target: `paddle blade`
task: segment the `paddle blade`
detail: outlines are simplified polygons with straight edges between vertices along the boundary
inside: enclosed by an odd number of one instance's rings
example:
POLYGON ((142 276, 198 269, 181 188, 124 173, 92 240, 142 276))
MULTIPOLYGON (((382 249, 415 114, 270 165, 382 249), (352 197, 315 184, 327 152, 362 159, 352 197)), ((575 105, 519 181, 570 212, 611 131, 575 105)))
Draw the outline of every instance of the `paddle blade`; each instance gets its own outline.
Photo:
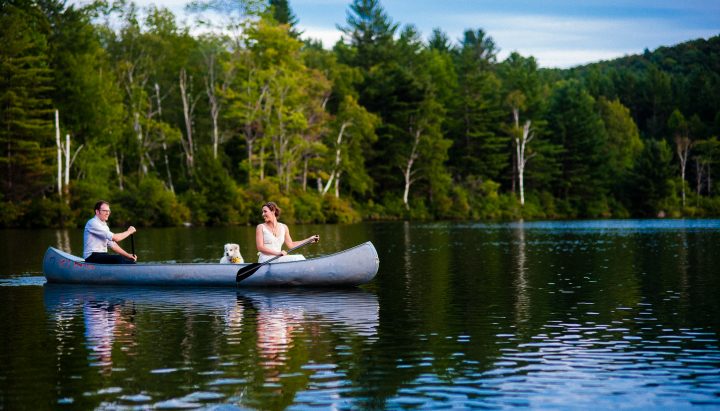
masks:
POLYGON ((236 275, 236 282, 239 282, 247 278, 255 273, 263 264, 259 263, 252 263, 238 270, 237 274, 236 275))

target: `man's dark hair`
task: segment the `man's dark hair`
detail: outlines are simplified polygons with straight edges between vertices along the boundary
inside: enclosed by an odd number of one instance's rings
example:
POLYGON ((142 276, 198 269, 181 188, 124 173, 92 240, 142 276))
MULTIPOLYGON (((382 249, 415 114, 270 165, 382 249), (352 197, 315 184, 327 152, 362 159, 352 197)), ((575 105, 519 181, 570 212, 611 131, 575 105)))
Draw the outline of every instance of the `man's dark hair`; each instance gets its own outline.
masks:
POLYGON ((100 210, 100 209, 103 204, 107 204, 109 207, 109 203, 107 201, 101 200, 95 204, 94 209, 96 211, 100 210))

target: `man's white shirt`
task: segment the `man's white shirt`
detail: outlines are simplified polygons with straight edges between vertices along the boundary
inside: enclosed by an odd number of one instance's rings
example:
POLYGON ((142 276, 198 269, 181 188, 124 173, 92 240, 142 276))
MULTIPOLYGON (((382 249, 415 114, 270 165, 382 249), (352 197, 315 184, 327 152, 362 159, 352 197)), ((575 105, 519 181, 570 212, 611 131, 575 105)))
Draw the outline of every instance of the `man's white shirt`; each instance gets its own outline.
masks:
POLYGON ((93 216, 86 224, 84 231, 84 245, 83 258, 87 258, 94 252, 107 252, 107 247, 115 244, 112 240, 113 234, 110 230, 106 222, 101 221, 97 216, 93 216))

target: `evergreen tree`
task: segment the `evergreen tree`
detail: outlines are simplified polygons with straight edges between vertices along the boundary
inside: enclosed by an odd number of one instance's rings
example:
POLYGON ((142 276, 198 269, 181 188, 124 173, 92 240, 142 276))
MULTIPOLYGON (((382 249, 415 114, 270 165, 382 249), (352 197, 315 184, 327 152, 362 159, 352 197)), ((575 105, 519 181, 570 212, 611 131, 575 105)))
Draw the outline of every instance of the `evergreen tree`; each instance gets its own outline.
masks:
POLYGON ((436 50, 442 52, 448 52, 453 48, 447 34, 438 28, 434 28, 430 38, 428 41, 428 48, 432 50, 436 50))
POLYGON ((350 65, 360 67, 367 72, 374 66, 390 60, 394 42, 393 38, 399 26, 391 20, 382 7, 379 0, 353 0, 347 15, 347 26, 338 28, 347 36, 346 40, 355 51, 350 57, 349 61, 341 61, 350 65))
POLYGON ((672 194, 672 150, 665 140, 647 140, 641 153, 633 168, 632 177, 627 182, 630 186, 627 190, 634 210, 642 215, 649 216, 654 216, 656 212, 662 210, 664 200, 672 194))
POLYGON ((298 21, 291 9, 288 0, 270 0, 269 4, 271 8, 273 18, 279 23, 288 26, 289 33, 295 38, 299 37, 302 33, 297 31, 296 28, 298 21))
POLYGON ((607 132, 607 143, 603 150, 603 157, 608 169, 610 175, 614 176, 616 181, 625 179, 635 163, 636 159, 642 150, 643 144, 640 137, 638 128, 631 116, 629 109, 623 105, 619 100, 608 100, 601 96, 597 101, 598 111, 603 120, 604 125, 607 132))
POLYGON ((50 96, 52 90, 51 81, 53 73, 49 66, 47 38, 49 28, 47 20, 39 8, 32 5, 22 8, 5 3, 0 8, 0 91, 0 186, 6 200, 20 202, 45 194, 52 188, 54 172, 57 166, 53 160, 54 149, 53 120, 50 96))
POLYGON ((450 125, 450 133, 453 143, 450 155, 452 172, 456 176, 473 175, 500 181, 502 170, 510 166, 510 139, 501 129, 503 114, 500 82, 494 70, 497 50, 494 41, 481 30, 467 30, 464 35, 463 43, 457 55, 456 65, 459 93, 457 106, 453 107, 449 117, 453 121, 450 125))
POLYGON ((609 181, 606 164, 602 154, 608 137, 602 121, 595 108, 595 101, 579 83, 579 81, 561 81, 554 89, 550 99, 548 122, 551 142, 561 146, 564 150, 560 161, 562 174, 560 179, 555 182, 556 195, 565 200, 579 212, 586 215, 593 202, 602 201, 608 190, 609 181))
POLYGON ((59 110, 62 135, 71 134, 72 157, 77 154, 71 170, 71 204, 80 208, 86 207, 98 198, 108 198, 108 184, 113 181, 114 159, 108 148, 114 144, 114 137, 122 136, 124 110, 122 97, 108 52, 101 43, 98 28, 92 25, 91 18, 97 11, 91 6, 80 8, 71 7, 65 8, 60 1, 43 2, 51 29, 49 40, 52 44, 50 59, 54 75, 54 90, 51 98, 59 110))

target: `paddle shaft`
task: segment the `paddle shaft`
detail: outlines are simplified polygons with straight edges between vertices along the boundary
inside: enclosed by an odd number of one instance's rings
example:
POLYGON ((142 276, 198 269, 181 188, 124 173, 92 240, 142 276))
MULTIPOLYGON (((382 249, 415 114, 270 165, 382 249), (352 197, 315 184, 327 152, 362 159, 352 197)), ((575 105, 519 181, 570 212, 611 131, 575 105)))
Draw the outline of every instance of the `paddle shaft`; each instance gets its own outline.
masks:
MULTIPOLYGON (((236 277, 237 284, 255 273, 261 267, 283 256, 284 255, 278 255, 262 263, 257 263, 251 264, 238 270, 236 277)), ((314 238, 292 248, 287 251, 286 255, 293 251, 298 249, 308 244, 315 242, 314 238)))
POLYGON ((131 241, 131 254, 134 255, 135 255, 135 250, 134 235, 132 234, 130 235, 131 241))

